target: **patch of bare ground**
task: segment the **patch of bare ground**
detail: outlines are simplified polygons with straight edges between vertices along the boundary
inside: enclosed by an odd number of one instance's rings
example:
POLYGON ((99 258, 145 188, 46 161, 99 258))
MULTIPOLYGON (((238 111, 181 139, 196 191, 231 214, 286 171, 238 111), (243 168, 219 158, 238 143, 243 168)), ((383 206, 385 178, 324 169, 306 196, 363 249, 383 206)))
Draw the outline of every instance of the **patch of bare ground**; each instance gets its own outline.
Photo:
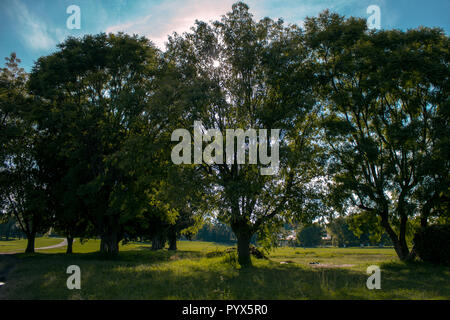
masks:
POLYGON ((316 268, 347 268, 355 266, 354 264, 325 264, 318 263, 314 264, 310 264, 311 267, 316 268))

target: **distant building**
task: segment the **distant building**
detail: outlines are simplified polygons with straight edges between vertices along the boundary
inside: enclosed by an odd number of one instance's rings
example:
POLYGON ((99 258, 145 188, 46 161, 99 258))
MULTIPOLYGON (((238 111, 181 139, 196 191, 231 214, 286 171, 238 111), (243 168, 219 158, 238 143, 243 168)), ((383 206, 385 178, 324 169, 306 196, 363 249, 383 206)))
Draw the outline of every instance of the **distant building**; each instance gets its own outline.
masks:
POLYGON ((294 247, 296 245, 297 239, 297 235, 295 230, 292 230, 289 234, 285 235, 280 235, 279 245, 282 246, 290 246, 294 247))
POLYGON ((332 239, 331 235, 327 233, 326 235, 321 238, 322 241, 322 245, 325 246, 332 246, 332 239))
POLYGON ((331 234, 330 236, 327 232, 326 236, 323 236, 322 239, 324 241, 331 241, 332 239, 331 234))

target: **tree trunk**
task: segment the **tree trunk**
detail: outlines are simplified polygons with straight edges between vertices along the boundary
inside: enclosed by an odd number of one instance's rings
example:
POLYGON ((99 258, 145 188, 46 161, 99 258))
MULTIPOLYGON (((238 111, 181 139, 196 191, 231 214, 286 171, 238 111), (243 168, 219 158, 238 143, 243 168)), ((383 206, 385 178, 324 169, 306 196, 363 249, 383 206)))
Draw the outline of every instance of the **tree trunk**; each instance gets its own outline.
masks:
POLYGON ((101 253, 105 254, 107 250, 106 245, 106 243, 103 236, 101 237, 100 248, 100 253, 101 253))
POLYGON ((34 253, 35 251, 35 238, 36 234, 34 233, 29 233, 31 234, 27 234, 27 246, 25 252, 26 253, 34 253))
POLYGON ((401 259, 402 261, 406 261, 410 259, 410 253, 406 240, 406 230, 407 216, 404 214, 402 214, 401 217, 400 229, 399 240, 399 249, 401 252, 401 259))
POLYGON ((104 234, 101 239, 100 252, 104 254, 109 257, 113 257, 117 256, 119 251, 119 247, 118 245, 120 240, 118 238, 118 234, 115 232, 110 232, 112 233, 104 234))
POLYGON ((240 266, 243 267, 251 267, 252 265, 250 254, 250 246, 251 234, 245 233, 246 232, 236 233, 238 249, 238 261, 240 266))
POLYGON ((72 254, 73 252, 73 242, 74 238, 69 236, 67 238, 67 247, 66 254, 72 254))
POLYGON ((410 252, 405 239, 401 240, 399 239, 397 243, 395 245, 394 243, 396 253, 401 261, 409 261, 411 257, 410 252))
POLYGON ((159 250, 164 248, 165 244, 165 238, 164 236, 160 234, 157 234, 152 237, 152 250, 159 250))
POLYGON ((169 250, 171 250, 176 251, 177 249, 177 238, 176 234, 173 234, 169 236, 169 250))
POLYGON ((159 239, 157 235, 154 235, 152 238, 152 245, 151 249, 154 250, 159 250, 160 245, 159 243, 159 239))
POLYGON ((249 221, 242 219, 231 224, 231 227, 237 239, 238 261, 239 265, 243 268, 252 266, 252 263, 250 253, 250 244, 251 238, 253 234, 251 227, 249 225, 249 221))
POLYGON ((387 219, 387 214, 383 216, 382 217, 381 223, 385 230, 388 235, 393 243, 395 251, 396 251, 397 255, 401 261, 407 261, 411 258, 409 250, 406 241, 404 232, 401 232, 401 236, 400 239, 390 225, 387 219))
POLYGON ((423 217, 423 215, 420 219, 420 225, 422 228, 427 227, 428 223, 428 219, 427 217, 423 217))

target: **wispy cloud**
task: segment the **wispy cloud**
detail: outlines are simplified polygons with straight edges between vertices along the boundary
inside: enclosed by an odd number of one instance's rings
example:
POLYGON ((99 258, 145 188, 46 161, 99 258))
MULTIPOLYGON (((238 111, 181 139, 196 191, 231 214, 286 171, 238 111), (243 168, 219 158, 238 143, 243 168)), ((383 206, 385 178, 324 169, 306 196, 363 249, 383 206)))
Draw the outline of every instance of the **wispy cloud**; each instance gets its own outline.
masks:
POLYGON ((141 35, 145 36, 152 40, 159 48, 164 49, 167 36, 174 32, 181 33, 189 31, 190 27, 194 25, 196 19, 206 21, 219 19, 222 15, 229 11, 235 0, 224 0, 219 2, 207 0, 176 0, 164 2, 158 5, 153 5, 148 8, 148 13, 139 18, 120 24, 110 26, 104 31, 113 33, 121 31, 131 34, 135 33, 141 35))
MULTIPOLYGON (((145 36, 152 40, 157 46, 163 49, 167 40, 167 36, 174 32, 181 33, 188 31, 190 27, 194 25, 195 19, 200 20, 207 21, 219 19, 225 13, 230 11, 232 5, 237 0, 224 0, 220 1, 202 0, 174 0, 172 1, 164 1, 159 4, 149 3, 148 7, 144 7, 142 15, 126 21, 122 23, 108 26, 104 31, 115 33, 120 31, 131 34, 136 34, 145 36)), ((356 3, 361 0, 325 0, 321 1, 311 0, 247 0, 250 9, 257 19, 266 16, 276 19, 281 16, 286 22, 293 23, 302 24, 305 16, 314 16, 326 8, 334 10, 343 6, 347 6, 351 3, 356 3), (276 12, 276 16, 273 16, 273 12, 276 12)))
POLYGON ((8 6, 8 12, 11 16, 11 17, 17 21, 17 27, 16 29, 19 33, 26 46, 34 50, 48 50, 55 47, 59 39, 63 35, 58 35, 58 30, 50 29, 45 22, 45 21, 32 14, 24 4, 19 0, 14 0, 11 6, 8 6))

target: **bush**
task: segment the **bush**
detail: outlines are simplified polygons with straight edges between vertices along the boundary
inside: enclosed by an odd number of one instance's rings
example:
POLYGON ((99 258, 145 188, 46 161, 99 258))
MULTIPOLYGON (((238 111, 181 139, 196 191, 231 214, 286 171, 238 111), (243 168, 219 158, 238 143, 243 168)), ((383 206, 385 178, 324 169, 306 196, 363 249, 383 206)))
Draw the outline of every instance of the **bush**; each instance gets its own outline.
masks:
POLYGON ((306 227, 302 229, 301 230, 298 234, 297 239, 300 245, 304 247, 314 247, 320 245, 322 241, 322 236, 324 235, 324 231, 323 227, 317 224, 313 224, 311 225, 306 227))
POLYGON ((413 239, 415 251, 421 260, 437 264, 443 264, 450 265, 450 224, 445 225, 433 225, 421 228, 417 231, 413 239))

